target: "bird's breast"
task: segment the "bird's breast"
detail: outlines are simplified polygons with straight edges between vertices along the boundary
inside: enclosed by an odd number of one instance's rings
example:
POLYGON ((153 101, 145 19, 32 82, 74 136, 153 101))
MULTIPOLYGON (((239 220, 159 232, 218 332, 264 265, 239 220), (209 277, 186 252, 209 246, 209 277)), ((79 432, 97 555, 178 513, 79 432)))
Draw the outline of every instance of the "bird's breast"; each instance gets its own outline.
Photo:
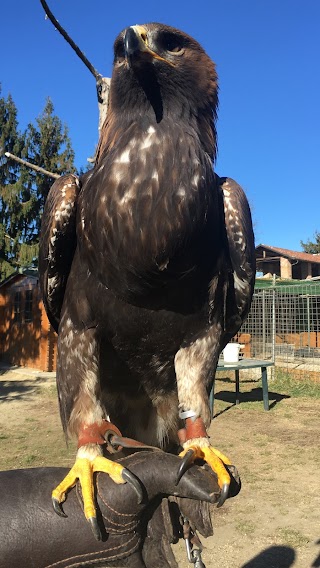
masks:
POLYGON ((96 168, 83 196, 81 219, 84 238, 89 246, 91 258, 100 265, 102 277, 106 278, 108 286, 117 286, 116 280, 130 279, 129 286, 143 288, 145 283, 149 286, 162 285, 166 278, 177 279, 193 271, 199 259, 199 249, 206 249, 206 229, 211 212, 215 210, 212 167, 206 156, 199 154, 191 144, 187 145, 184 136, 160 136, 151 124, 141 135, 132 137, 124 144, 114 149, 96 168), (134 285, 132 279, 138 280, 134 285))

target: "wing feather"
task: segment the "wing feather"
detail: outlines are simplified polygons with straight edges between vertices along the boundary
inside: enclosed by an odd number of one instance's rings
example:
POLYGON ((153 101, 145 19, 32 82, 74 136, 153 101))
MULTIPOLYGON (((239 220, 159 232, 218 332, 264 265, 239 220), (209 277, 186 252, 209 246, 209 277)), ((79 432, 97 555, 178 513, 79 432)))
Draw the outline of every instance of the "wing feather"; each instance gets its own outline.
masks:
POLYGON ((39 271, 40 285, 45 308, 50 322, 55 330, 58 330, 60 315, 65 289, 76 246, 76 217, 77 201, 80 188, 79 179, 72 173, 56 180, 49 192, 46 202, 42 219, 39 252, 39 271))
POLYGON ((232 178, 220 178, 220 185, 223 196, 224 214, 227 242, 233 280, 235 298, 237 309, 242 321, 244 320, 250 307, 254 284, 255 276, 255 248, 251 214, 249 205, 244 192, 240 186, 232 178))

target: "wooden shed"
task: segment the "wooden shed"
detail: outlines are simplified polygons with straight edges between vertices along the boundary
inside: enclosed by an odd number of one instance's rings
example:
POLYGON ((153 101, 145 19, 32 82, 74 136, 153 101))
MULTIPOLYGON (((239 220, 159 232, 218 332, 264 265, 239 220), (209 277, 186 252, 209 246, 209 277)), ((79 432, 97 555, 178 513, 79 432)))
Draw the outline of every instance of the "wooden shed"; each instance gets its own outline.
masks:
POLYGON ((0 283, 0 360, 9 364, 29 367, 38 369, 42 371, 53 371, 56 367, 56 341, 57 337, 47 318, 40 295, 38 276, 36 271, 25 271, 21 273, 15 273, 0 283))

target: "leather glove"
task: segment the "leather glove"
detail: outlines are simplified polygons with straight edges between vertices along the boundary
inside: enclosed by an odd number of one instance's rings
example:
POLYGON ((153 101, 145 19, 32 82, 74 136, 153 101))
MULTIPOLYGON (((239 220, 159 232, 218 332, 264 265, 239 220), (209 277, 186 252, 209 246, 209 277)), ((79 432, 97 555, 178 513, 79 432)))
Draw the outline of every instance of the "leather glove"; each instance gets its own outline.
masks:
POLYGON ((63 468, 40 468, 0 472, 0 500, 1 504, 0 527, 0 568, 48 568, 52 565, 56 568, 96 567, 133 568, 176 568, 170 545, 181 537, 180 515, 187 516, 194 530, 198 529, 205 537, 212 533, 209 509, 209 504, 218 501, 219 489, 215 474, 207 468, 194 465, 186 472, 176 486, 175 481, 180 461, 179 457, 160 451, 141 451, 117 461, 119 461, 139 478, 144 492, 144 501, 138 505, 136 494, 128 484, 116 485, 106 474, 97 473, 96 480, 97 515, 103 541, 96 541, 83 514, 81 491, 78 486, 70 491, 63 506, 67 518, 58 517, 51 507, 51 491, 68 472, 63 468))

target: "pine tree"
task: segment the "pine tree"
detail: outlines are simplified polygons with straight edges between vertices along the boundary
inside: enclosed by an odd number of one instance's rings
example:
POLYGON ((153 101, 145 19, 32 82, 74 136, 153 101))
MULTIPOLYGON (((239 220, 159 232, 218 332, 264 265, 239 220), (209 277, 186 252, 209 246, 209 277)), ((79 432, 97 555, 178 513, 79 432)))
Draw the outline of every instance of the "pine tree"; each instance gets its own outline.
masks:
POLYGON ((320 254, 320 232, 316 231, 315 230, 314 237, 314 241, 309 240, 305 243, 302 241, 300 241, 301 246, 303 249, 303 251, 312 254, 320 254))
MULTIPOLYGON (((67 126, 62 124, 61 120, 54 114, 54 109, 52 101, 48 98, 43 112, 36 120, 37 126, 30 124, 29 125, 25 135, 25 148, 23 152, 23 157, 29 161, 49 171, 62 175, 66 173, 75 172, 74 161, 74 154, 68 132, 67 126)), ((36 201, 32 209, 33 214, 33 218, 36 222, 37 230, 39 233, 40 221, 41 217, 48 192, 53 182, 51 178, 33 171, 32 174, 32 188, 35 193, 36 201)))
MULTIPOLYGON (((13 189, 19 177, 19 165, 14 162, 6 160, 3 156, 6 151, 20 155, 23 145, 23 141, 21 135, 18 130, 17 113, 17 109, 10 94, 6 98, 0 96, 0 276, 1 279, 9 275, 14 269, 12 263, 15 253, 14 248, 14 240, 11 233, 11 207, 14 201, 13 194, 13 189)), ((1 85, 0 87, 0 94, 1 96, 1 85)))
MULTIPOLYGON (((1 192, 4 205, 5 217, 4 226, 10 245, 10 251, 6 251, 6 265, 1 267, 2 271, 1 277, 18 268, 37 264, 38 247, 41 218, 46 197, 53 182, 49 177, 34 171, 25 166, 13 165, 12 161, 8 160, 9 168, 15 168, 15 174, 10 184, 8 175, 1 187, 1 192)), ((36 124, 29 124, 23 135, 17 135, 19 150, 14 152, 27 160, 52 172, 62 175, 68 172, 74 172, 74 154, 68 134, 67 128, 55 114, 52 102, 48 98, 43 112, 36 120, 36 124)), ((6 147, 6 151, 11 151, 6 147)), ((17 145, 13 148, 17 149, 17 145)))

